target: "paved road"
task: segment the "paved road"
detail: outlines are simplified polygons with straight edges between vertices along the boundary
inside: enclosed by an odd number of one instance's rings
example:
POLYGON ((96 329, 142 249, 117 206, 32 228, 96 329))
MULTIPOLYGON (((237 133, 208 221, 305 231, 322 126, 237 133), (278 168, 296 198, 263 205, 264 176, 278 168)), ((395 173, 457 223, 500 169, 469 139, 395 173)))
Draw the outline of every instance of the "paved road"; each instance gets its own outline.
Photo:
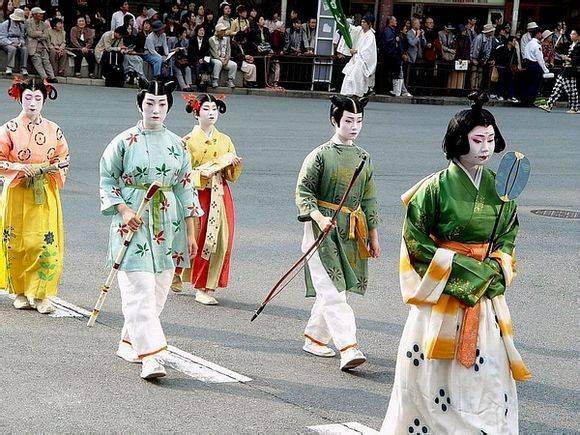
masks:
MULTIPOLYGON (((368 295, 350 298, 358 319, 359 341, 370 362, 351 374, 338 371, 338 359, 318 359, 301 352, 302 332, 312 302, 303 298, 302 280, 296 279, 253 324, 248 320, 268 289, 299 254, 301 227, 294 217, 293 192, 298 169, 307 152, 330 137, 326 101, 271 97, 233 96, 227 99, 228 111, 220 120, 219 128, 232 136, 244 163, 244 174, 233 188, 236 204, 237 228, 230 289, 219 294, 220 307, 205 307, 195 303, 192 291, 170 295, 162 321, 172 345, 253 379, 245 383, 207 383, 173 370, 160 382, 147 383, 138 377, 138 369, 113 356, 122 322, 118 289, 112 290, 97 328, 85 328, 86 319, 66 317, 54 318, 14 310, 8 297, 0 296, 0 336, 2 376, 0 383, 0 432, 131 432, 160 431, 204 433, 308 433, 307 426, 356 422, 378 430, 384 416, 393 380, 397 347, 408 309, 401 302, 396 271, 403 210, 397 197, 418 179, 446 165, 439 146, 448 118, 460 108, 370 103, 359 142, 373 155, 383 222, 380 228, 383 258, 372 262, 368 295)), ((579 210, 578 141, 580 118, 559 111, 551 114, 528 109, 494 108, 510 149, 518 149, 530 156, 534 175, 520 200, 519 276, 509 295, 518 346, 535 378, 519 386, 521 433, 570 433, 580 429, 579 409, 577 276, 580 221, 539 217, 530 212, 535 209, 579 210)), ((138 120, 133 90, 113 89, 62 85, 56 102, 48 102, 44 114, 61 125, 70 144, 73 163, 66 188, 62 192, 66 234, 66 258, 58 297, 86 309, 92 307, 108 271, 104 268, 109 220, 98 213, 98 160, 109 139, 138 120)), ((168 127, 182 136, 194 125, 178 95, 168 120, 168 127)), ((19 106, 5 98, 0 100, 2 122, 17 114, 19 106)), ((7 88, 8 81, 0 81, 0 88, 7 88)))

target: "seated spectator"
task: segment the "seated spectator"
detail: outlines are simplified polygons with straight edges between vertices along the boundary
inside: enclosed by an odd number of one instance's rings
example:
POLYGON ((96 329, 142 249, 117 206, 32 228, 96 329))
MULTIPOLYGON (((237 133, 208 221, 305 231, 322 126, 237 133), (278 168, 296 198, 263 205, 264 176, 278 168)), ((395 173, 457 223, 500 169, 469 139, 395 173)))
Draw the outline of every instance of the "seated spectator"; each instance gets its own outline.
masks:
POLYGON ((246 33, 250 32, 250 23, 248 19, 248 13, 247 8, 243 5, 239 5, 236 9, 238 16, 237 18, 232 20, 231 31, 231 35, 237 35, 240 31, 246 33))
POLYGON ((317 19, 313 17, 306 22, 302 26, 302 34, 304 50, 304 54, 314 54, 316 38, 317 19))
POLYGON ((147 19, 151 21, 149 22, 153 22, 159 20, 159 16, 158 12, 154 9, 153 8, 149 8, 147 12, 147 19))
POLYGON ((7 58, 6 75, 11 75, 15 66, 15 58, 18 53, 20 62, 20 73, 25 76, 29 75, 27 69, 28 53, 26 42, 26 31, 24 23, 25 19, 23 10, 17 7, 7 20, 0 24, 0 46, 7 54, 7 58))
POLYGON ((152 31, 146 38, 144 54, 144 60, 152 66, 153 70, 153 74, 156 79, 161 79, 162 66, 169 54, 169 49, 167 43, 167 39, 164 33, 165 27, 161 21, 156 21, 152 23, 152 31))
POLYGON ((238 67, 244 74, 245 87, 252 88, 257 87, 257 82, 256 67, 253 56, 246 52, 244 46, 247 46, 247 37, 245 32, 241 31, 234 36, 231 45, 231 57, 236 63, 238 67))
POLYGON ((141 29, 137 35, 135 39, 135 52, 140 54, 144 54, 145 48, 145 42, 147 37, 151 32, 151 22, 148 20, 144 20, 141 26, 141 29))
POLYGON ((208 39, 205 38, 205 26, 198 26, 194 32, 194 37, 190 39, 188 46, 188 56, 189 64, 193 70, 196 78, 196 82, 198 90, 203 92, 207 90, 207 86, 210 84, 212 67, 210 53, 210 48, 208 39))
POLYGON ((57 83, 58 81, 55 76, 50 60, 49 51, 49 39, 48 30, 44 23, 44 15, 45 11, 38 7, 34 7, 31 11, 32 18, 26 22, 27 46, 29 55, 32 63, 40 77, 50 83, 57 83))
POLYGON ((123 56, 127 50, 123 43, 123 37, 127 36, 127 31, 125 27, 121 26, 112 31, 108 31, 103 34, 94 49, 95 60, 101 65, 102 75, 106 78, 111 66, 112 65, 119 65, 123 63, 123 56), (111 53, 116 53, 117 57, 111 57, 111 53))
POLYGON ((211 59, 213 69, 212 88, 217 88, 219 79, 222 68, 228 70, 228 80, 227 85, 232 88, 236 88, 234 82, 237 70, 237 64, 231 60, 231 53, 230 38, 225 38, 226 26, 222 23, 217 23, 215 30, 215 34, 209 40, 211 59))
POLYGON ((176 53, 173 58, 173 74, 177 80, 178 83, 181 90, 185 92, 189 92, 193 91, 192 84, 192 70, 189 64, 188 51, 189 40, 187 36, 188 34, 187 30, 183 29, 175 45, 176 53))
POLYGON ((89 74, 91 78, 94 77, 95 59, 92 49, 93 45, 94 32, 86 27, 86 22, 84 17, 77 17, 77 25, 70 30, 70 40, 75 54, 74 65, 75 63, 74 71, 76 77, 81 77, 81 72, 82 59, 85 58, 89 67, 89 74))
POLYGON ((0 11, 0 23, 4 22, 8 20, 10 15, 14 12, 15 8, 14 2, 11 0, 3 0, 2 3, 2 7, 0 11))
POLYGON ((298 56, 302 54, 304 47, 302 35, 301 20, 298 18, 293 19, 291 28, 286 30, 284 52, 289 55, 294 55, 298 56))
POLYGON ((232 30, 232 26, 231 9, 231 5, 225 1, 220 4, 221 15, 218 20, 216 24, 222 24, 225 28, 225 36, 233 36, 232 30))
POLYGON ((136 84, 138 78, 144 77, 144 64, 143 58, 138 54, 143 52, 141 51, 137 51, 137 37, 132 34, 133 33, 132 24, 128 24, 126 27, 126 35, 123 36, 123 42, 124 50, 121 51, 124 54, 123 65, 127 83, 136 84))
POLYGON ((203 24, 205 20, 205 8, 203 4, 200 4, 197 9, 195 16, 197 26, 199 26, 203 24))
POLYGON ((66 36, 63 25, 62 19, 58 18, 53 18, 51 21, 51 28, 48 33, 49 37, 49 56, 52 67, 58 76, 65 77, 65 72, 67 59, 66 48, 66 36))
POLYGON ((124 26, 127 30, 127 36, 133 36, 133 37, 137 35, 137 32, 134 26, 135 22, 135 20, 132 15, 128 14, 124 16, 124 21, 123 28, 124 26))
POLYGON ((176 22, 172 16, 167 16, 165 23, 165 33, 167 40, 167 44, 170 51, 175 47, 182 28, 181 25, 176 22))
POLYGON ((174 21, 180 22, 181 14, 180 8, 178 2, 174 1, 173 1, 171 5, 171 7, 169 11, 164 13, 163 16, 163 21, 167 22, 167 18, 171 18, 174 21))

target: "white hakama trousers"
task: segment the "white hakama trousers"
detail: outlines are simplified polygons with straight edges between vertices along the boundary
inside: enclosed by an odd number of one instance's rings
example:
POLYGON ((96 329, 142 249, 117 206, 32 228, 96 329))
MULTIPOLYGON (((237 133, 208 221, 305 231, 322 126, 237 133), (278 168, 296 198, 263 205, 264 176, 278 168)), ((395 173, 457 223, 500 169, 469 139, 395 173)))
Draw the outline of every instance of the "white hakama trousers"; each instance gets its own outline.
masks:
MULTIPOLYGON (((356 346, 356 324, 353 310, 347 303, 345 291, 339 292, 331 280, 320 259, 317 250, 308 261, 308 266, 314 288, 316 292, 316 298, 304 333, 305 337, 320 345, 327 345, 332 340, 337 349, 341 351, 356 346)), ((301 251, 305 252, 315 241, 311 222, 305 222, 304 234, 301 251)))
POLYGON ((140 358, 158 353, 166 349, 167 343, 159 318, 165 304, 173 277, 174 269, 170 269, 159 273, 154 273, 141 271, 129 272, 119 271, 117 275, 122 299, 122 310, 125 320, 121 336, 121 340, 130 344, 140 358))
MULTIPOLYGON (((456 360, 426 359, 425 354, 425 343, 428 336, 432 307, 427 305, 412 306, 403 332, 398 351, 394 385, 385 419, 380 434, 453 434, 472 435, 491 434, 518 435, 518 402, 515 382, 512 377, 509 361, 491 300, 484 297, 481 301, 481 307, 475 365, 467 369, 456 360)), ((464 310, 459 310, 456 327, 460 330, 464 310)))

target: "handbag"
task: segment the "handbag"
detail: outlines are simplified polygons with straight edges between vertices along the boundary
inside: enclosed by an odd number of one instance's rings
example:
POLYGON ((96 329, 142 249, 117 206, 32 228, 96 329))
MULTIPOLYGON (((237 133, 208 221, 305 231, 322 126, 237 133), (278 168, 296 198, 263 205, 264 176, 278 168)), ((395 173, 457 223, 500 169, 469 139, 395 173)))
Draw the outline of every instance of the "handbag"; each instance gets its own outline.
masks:
POLYGON ((272 51, 270 43, 266 42, 264 42, 257 45, 257 50, 261 53, 268 53, 272 51))
POLYGON ((446 61, 453 61, 455 58, 455 53, 444 51, 442 53, 442 59, 446 61))
POLYGON ((489 79, 493 82, 498 82, 499 80, 499 73, 497 67, 494 66, 492 69, 491 74, 491 78, 489 79))

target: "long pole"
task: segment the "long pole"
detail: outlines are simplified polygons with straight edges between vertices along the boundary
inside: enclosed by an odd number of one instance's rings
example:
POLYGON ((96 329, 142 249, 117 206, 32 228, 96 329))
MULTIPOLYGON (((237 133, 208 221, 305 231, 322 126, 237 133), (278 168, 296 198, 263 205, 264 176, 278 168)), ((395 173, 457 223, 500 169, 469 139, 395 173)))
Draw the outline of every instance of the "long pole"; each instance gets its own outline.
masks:
POLYGON ((512 15, 511 36, 515 35, 516 32, 518 27, 518 18, 519 12, 520 0, 514 0, 512 15))
MULTIPOLYGON (((116 258, 108 276, 93 310, 87 324, 87 327, 93 327, 103 305, 109 290, 115 277, 129 245, 135 232, 131 231, 125 236, 123 244, 116 258)), ((140 218, 149 202, 158 190, 161 185, 159 181, 155 181, 148 189, 135 215, 140 218)))

